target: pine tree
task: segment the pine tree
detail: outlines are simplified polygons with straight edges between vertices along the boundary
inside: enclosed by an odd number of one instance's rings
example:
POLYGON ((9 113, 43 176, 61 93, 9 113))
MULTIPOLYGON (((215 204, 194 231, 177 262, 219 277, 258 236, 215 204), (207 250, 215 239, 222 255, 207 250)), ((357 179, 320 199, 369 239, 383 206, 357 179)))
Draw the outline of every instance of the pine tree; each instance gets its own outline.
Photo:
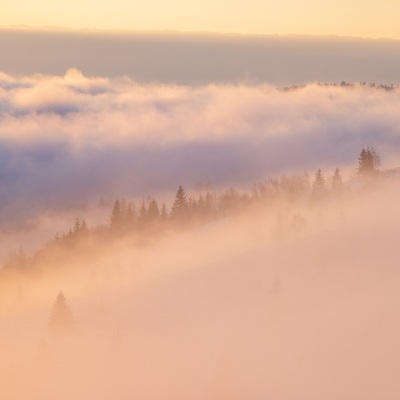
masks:
POLYGON ((73 232, 76 234, 80 231, 81 225, 79 219, 80 218, 77 218, 75 223, 73 232))
POLYGON ((179 186, 176 195, 173 205, 171 209, 170 215, 173 220, 180 221, 184 221, 188 216, 188 203, 185 192, 182 186, 179 186))
POLYGON ((369 147, 363 148, 359 156, 358 161, 357 173, 362 176, 370 176, 375 174, 380 163, 380 158, 373 147, 370 149, 369 147))
POLYGON ((339 168, 336 168, 332 177, 332 190, 335 194, 339 194, 343 191, 344 187, 344 185, 340 170, 339 168))
POLYGON ((145 200, 143 200, 140 209, 139 208, 138 223, 139 227, 142 227, 146 225, 147 221, 147 210, 145 202, 145 200))
POLYGON ((149 205, 147 213, 147 218, 149 222, 153 222, 159 219, 160 215, 158 205, 155 199, 152 199, 149 204, 149 205))
POLYGON ((373 146, 370 151, 373 159, 373 166, 375 171, 378 171, 378 166, 379 168, 380 162, 381 162, 380 157, 375 150, 373 146))
POLYGON ((71 333, 73 329, 73 317, 71 312, 66 302, 65 295, 60 291, 52 308, 48 322, 49 332, 54 335, 65 335, 71 333))
POLYGON ((164 202, 163 203, 161 211, 160 216, 161 221, 167 221, 168 217, 168 214, 166 206, 164 202))
POLYGON ((122 214, 121 205, 118 199, 114 202, 114 203, 110 219, 110 228, 115 231, 121 230, 123 223, 123 218, 122 214))
POLYGON ((323 200, 325 198, 326 194, 326 188, 325 179, 321 170, 322 169, 318 169, 318 171, 316 172, 314 180, 312 185, 311 200, 314 202, 319 202, 323 200))
POLYGON ((82 232, 87 232, 88 230, 87 224, 84 218, 81 223, 80 230, 82 232))
POLYGON ((134 226, 135 222, 135 206, 130 203, 128 205, 125 217, 125 226, 128 228, 126 229, 130 229, 134 226))

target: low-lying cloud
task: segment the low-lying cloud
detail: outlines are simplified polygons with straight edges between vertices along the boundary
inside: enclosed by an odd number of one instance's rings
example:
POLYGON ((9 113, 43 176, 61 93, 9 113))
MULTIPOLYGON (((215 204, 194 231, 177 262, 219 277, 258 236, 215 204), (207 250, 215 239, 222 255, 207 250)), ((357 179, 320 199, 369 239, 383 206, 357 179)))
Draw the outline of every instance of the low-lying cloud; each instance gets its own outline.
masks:
POLYGON ((168 236, 148 247, 135 248, 127 242, 111 241, 105 245, 97 244, 95 253, 88 258, 73 249, 58 263, 48 265, 45 273, 3 282, 0 301, 0 349, 5 362, 0 365, 2 392, 7 398, 49 400, 55 399, 108 400, 116 396, 120 399, 222 399, 272 398, 277 400, 308 399, 356 399, 397 398, 400 391, 396 369, 400 357, 398 309, 399 274, 398 267, 399 202, 398 179, 383 184, 378 177, 379 192, 360 191, 345 201, 321 204, 317 208, 285 203, 289 216, 300 206, 307 223, 303 231, 276 236, 272 222, 279 207, 242 218, 233 218, 168 236), (49 315, 56 308, 51 305, 61 288, 73 317, 69 330, 54 333, 49 315), (345 211, 346 220, 338 221, 338 211, 345 211))
POLYGON ((399 114, 400 93, 399 89, 387 90, 356 85, 351 87, 310 85, 287 91, 267 85, 211 85, 197 87, 148 84, 140 84, 128 78, 88 77, 76 69, 69 69, 64 76, 37 75, 16 77, 1 73, 0 78, 0 192, 3 227, 14 220, 33 215, 41 210, 79 207, 120 196, 134 198, 174 191, 179 184, 189 187, 198 182, 211 182, 214 186, 250 185, 269 176, 293 171, 350 166, 353 171, 360 149, 366 146, 374 146, 380 154, 386 167, 396 165, 399 140, 400 119, 399 114))
MULTIPOLYGON (((350 182, 361 148, 373 145, 382 158, 382 169, 398 166, 400 91, 362 86, 308 86, 287 91, 266 85, 209 85, 200 87, 140 84, 127 78, 86 77, 74 68, 62 76, 36 75, 16 78, 2 73, 0 80, 0 149, 1 253, 18 243, 39 249, 37 230, 53 236, 55 225, 74 220, 78 208, 85 217, 100 210, 95 206, 101 197, 110 200, 123 195, 132 199, 175 191, 177 186, 209 181, 215 186, 246 186, 272 175, 322 168, 327 176, 339 164, 349 190, 314 207, 304 199, 293 203, 284 198, 276 203, 260 202, 260 207, 238 216, 217 219, 191 230, 171 232, 147 245, 135 245, 137 237, 104 238, 86 247, 68 247, 55 258, 38 257, 38 269, 18 271, 2 281, 0 351, 5 361, 0 368, 2 394, 14 399, 109 399, 116 395, 122 399, 214 399, 229 398, 320 399, 395 398, 399 390, 396 368, 399 359, 398 278, 399 191, 397 175, 377 174, 350 182), (49 320, 52 301, 61 289, 66 294, 74 318, 71 336, 52 337, 49 320), (35 240, 25 241, 26 231, 35 232, 35 240), (302 219, 302 228, 291 223, 302 219)), ((98 214, 92 220, 102 224, 98 214)))

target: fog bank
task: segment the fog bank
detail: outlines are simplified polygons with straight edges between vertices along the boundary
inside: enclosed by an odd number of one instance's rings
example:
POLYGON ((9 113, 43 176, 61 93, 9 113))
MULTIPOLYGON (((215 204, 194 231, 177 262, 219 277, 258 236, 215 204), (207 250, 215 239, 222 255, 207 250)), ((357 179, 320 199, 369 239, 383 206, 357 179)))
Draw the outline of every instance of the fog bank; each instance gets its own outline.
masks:
POLYGON ((117 395, 119 399, 168 399, 273 398, 279 400, 355 399, 396 398, 400 392, 396 366, 400 358, 398 308, 399 274, 397 264, 399 253, 395 239, 399 233, 398 183, 397 179, 378 185, 379 191, 362 190, 350 199, 336 203, 329 202, 314 208, 284 205, 289 216, 300 211, 308 223, 302 232, 288 232, 277 237, 274 233, 275 210, 228 220, 168 237, 150 248, 137 250, 124 242, 99 248, 92 262, 66 264, 61 275, 49 272, 38 279, 28 279, 15 299, 19 302, 1 315, 0 348, 7 362, 1 365, 2 391, 10 398, 48 400, 52 399, 105 400, 117 395), (74 315, 74 331, 67 336, 52 336, 49 330, 49 318, 52 302, 61 288, 74 315), (339 213, 345 213, 346 219, 338 219, 339 213))
POLYGON ((71 69, 63 76, 36 75, 17 78, 3 73, 0 77, 0 195, 4 222, 16 215, 33 214, 41 209, 79 207, 124 196, 141 197, 163 192, 174 192, 178 185, 192 186, 199 182, 219 186, 250 185, 267 177, 297 170, 315 170, 319 168, 349 167, 353 172, 360 149, 372 145, 378 150, 387 167, 397 166, 399 143, 399 114, 400 92, 396 89, 389 91, 361 86, 346 87, 309 85, 295 90, 283 91, 267 85, 210 85, 198 87, 140 84, 127 78, 86 77, 79 70, 71 69))
POLYGON ((265 83, 282 86, 320 82, 361 81, 392 84, 399 84, 400 52, 400 41, 380 39, 375 40, 329 36, 309 36, 227 35, 207 33, 186 33, 168 32, 132 33, 121 31, 79 31, 15 29, 2 28, 0 32, 0 51, 2 55, 0 69, 12 74, 22 75, 40 73, 59 75, 72 66, 90 75, 107 76, 128 76, 142 83, 154 82, 185 85, 195 85, 248 82, 265 83))

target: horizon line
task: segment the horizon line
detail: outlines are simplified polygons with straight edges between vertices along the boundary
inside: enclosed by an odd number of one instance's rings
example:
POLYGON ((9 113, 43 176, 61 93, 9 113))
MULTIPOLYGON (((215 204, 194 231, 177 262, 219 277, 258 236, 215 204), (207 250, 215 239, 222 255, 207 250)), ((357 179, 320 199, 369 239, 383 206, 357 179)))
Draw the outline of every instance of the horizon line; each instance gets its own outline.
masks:
POLYGON ((252 33, 229 31, 197 30, 161 29, 144 29, 122 28, 103 28, 71 27, 63 26, 41 25, 40 26, 24 24, 0 25, 0 31, 20 31, 54 33, 61 33, 102 34, 107 34, 111 35, 115 34, 140 35, 150 35, 205 36, 228 37, 255 38, 275 38, 279 39, 292 38, 311 38, 328 39, 351 40, 382 41, 394 41, 399 42, 400 38, 384 37, 358 36, 332 33, 328 34, 283 33, 252 33))

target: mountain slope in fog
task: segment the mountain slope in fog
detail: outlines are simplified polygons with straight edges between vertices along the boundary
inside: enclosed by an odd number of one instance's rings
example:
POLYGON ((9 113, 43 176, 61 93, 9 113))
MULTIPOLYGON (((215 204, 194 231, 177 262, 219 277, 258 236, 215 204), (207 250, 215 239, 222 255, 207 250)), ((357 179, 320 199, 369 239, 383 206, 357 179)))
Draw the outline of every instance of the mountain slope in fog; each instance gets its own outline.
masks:
POLYGON ((205 399, 252 399, 263 398, 286 399, 355 399, 396 398, 400 392, 396 370, 400 358, 398 306, 399 273, 397 267, 400 254, 395 239, 399 234, 400 213, 397 209, 398 193, 391 187, 354 201, 354 207, 346 207, 346 220, 336 218, 338 214, 325 208, 307 215, 309 228, 302 234, 281 236, 271 241, 266 234, 262 218, 257 225, 244 225, 230 221, 173 239, 155 247, 135 265, 135 275, 122 267, 120 277, 110 276, 110 284, 73 295, 72 284, 64 289, 75 318, 75 332, 72 336, 55 338, 48 336, 46 322, 51 305, 2 320, 1 344, 8 343, 8 349, 19 349, 19 362, 16 363, 18 351, 9 354, 10 365, 3 366, 3 376, 24 376, 24 387, 9 379, 9 392, 18 398, 41 399, 132 399, 205 399))

